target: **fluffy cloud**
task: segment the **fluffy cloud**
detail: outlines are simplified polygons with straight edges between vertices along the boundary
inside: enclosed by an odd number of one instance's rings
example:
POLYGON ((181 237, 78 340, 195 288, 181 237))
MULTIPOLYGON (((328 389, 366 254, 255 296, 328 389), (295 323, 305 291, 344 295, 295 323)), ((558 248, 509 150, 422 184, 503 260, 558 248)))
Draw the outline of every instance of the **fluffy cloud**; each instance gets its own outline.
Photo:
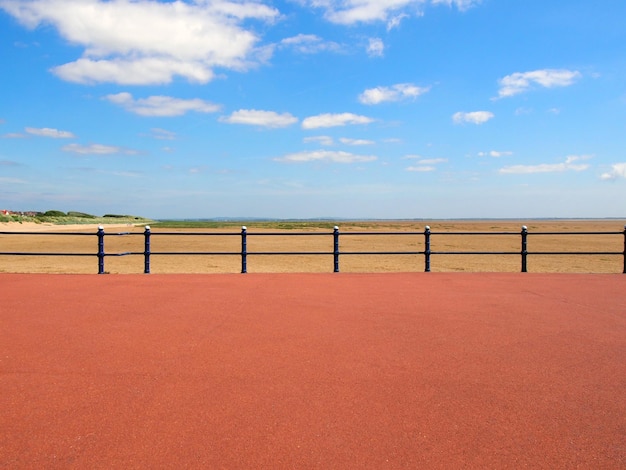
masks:
POLYGON ((613 180, 619 178, 626 178, 626 163, 618 163, 612 165, 611 171, 602 174, 600 179, 607 180, 613 180))
POLYGON ((499 80, 500 87, 498 93, 499 98, 513 96, 529 90, 536 85, 547 88, 571 86, 575 81, 581 77, 580 72, 563 69, 544 69, 527 72, 517 72, 507 76, 499 80))
POLYGON ((134 99, 130 93, 122 92, 122 93, 107 95, 105 99, 124 108, 128 111, 142 116, 163 117, 179 116, 190 112, 211 113, 219 111, 220 106, 205 101, 200 99, 190 99, 186 100, 165 96, 153 96, 142 99, 134 99))
POLYGON ((275 161, 290 163, 319 162, 346 163, 353 163, 368 162, 376 160, 377 156, 368 156, 356 155, 348 152, 340 151, 316 150, 318 151, 307 151, 285 155, 284 157, 276 158, 275 161))
POLYGON ((302 129, 311 129, 333 127, 344 126, 350 124, 367 124, 373 122, 374 119, 364 116, 348 113, 333 114, 328 113, 322 114, 305 118, 302 123, 302 129))
POLYGON ((385 102, 392 102, 415 98, 429 91, 430 88, 426 87, 419 87, 410 83, 394 84, 390 87, 377 87, 365 90, 358 98, 361 103, 369 105, 379 104, 385 102))
POLYGON ((62 150, 66 152, 75 153, 81 155, 112 155, 117 154, 136 155, 138 152, 134 150, 126 149, 120 147, 98 144, 92 144, 85 146, 78 144, 70 144, 62 147, 62 150))
POLYGON ((259 38, 251 31, 244 28, 241 23, 249 19, 272 21, 279 15, 278 11, 255 1, 227 1, 208 2, 201 0, 166 2, 151 0, 128 1, 124 0, 30 0, 0 0, 0 7, 13 16, 23 25, 33 29, 42 25, 52 25, 66 41, 84 48, 83 56, 75 61, 55 67, 51 70, 64 80, 81 83, 112 82, 122 84, 161 84, 171 82, 174 76, 181 76, 191 81, 206 83, 214 77, 213 67, 241 70, 262 59, 265 52, 256 48, 259 38))
POLYGON ((297 122, 297 118, 288 113, 284 113, 280 114, 272 111, 252 110, 243 109, 234 112, 229 116, 220 117, 219 121, 234 124, 242 124, 273 128, 280 128, 287 127, 297 122))
POLYGON ((387 22, 389 29, 395 27, 408 12, 420 11, 421 7, 428 4, 454 6, 461 10, 465 10, 480 2, 480 0, 346 0, 306 0, 313 7, 325 9, 324 17, 329 21, 340 24, 352 24, 360 22, 367 22, 382 21, 387 22))
POLYGON ((523 174, 544 173, 548 173, 570 171, 583 171, 588 169, 590 165, 586 164, 576 163, 577 162, 590 159, 593 156, 586 155, 581 156, 568 156, 564 162, 552 164, 524 165, 516 165, 500 168, 499 173, 506 174, 523 174))
POLYGON ((66 131, 61 131, 56 129, 48 128, 36 128, 26 127, 25 131, 29 134, 42 137, 57 138, 61 138, 65 139, 70 138, 75 138, 75 136, 72 132, 66 131))
POLYGON ((478 111, 474 112, 456 112, 452 117, 455 124, 470 123, 480 125, 494 118, 494 114, 490 112, 486 111, 478 111))

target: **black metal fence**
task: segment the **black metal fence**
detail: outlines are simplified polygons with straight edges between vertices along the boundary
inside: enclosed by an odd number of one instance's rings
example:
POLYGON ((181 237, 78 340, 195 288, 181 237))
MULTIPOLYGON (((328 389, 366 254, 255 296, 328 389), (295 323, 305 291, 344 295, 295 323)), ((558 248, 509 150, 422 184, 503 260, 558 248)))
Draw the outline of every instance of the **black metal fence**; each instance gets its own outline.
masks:
POLYGON ((97 236, 97 253, 57 252, 12 252, 0 251, 0 256, 76 256, 80 257, 95 256, 98 261, 98 274, 105 274, 105 257, 144 256, 144 273, 150 274, 152 256, 181 256, 185 255, 236 256, 241 257, 241 273, 247 273, 248 256, 289 255, 320 255, 333 257, 333 272, 340 272, 340 257, 355 255, 412 255, 424 257, 424 272, 431 272, 431 258, 435 255, 516 255, 520 257, 521 272, 527 272, 529 255, 556 255, 621 256, 623 260, 623 271, 626 275, 626 225, 623 231, 597 232, 529 232, 526 226, 522 227, 520 232, 434 232, 427 225, 423 232, 383 232, 353 231, 340 233, 339 228, 335 226, 332 232, 266 232, 250 233, 244 225, 239 232, 152 232, 150 227, 146 226, 143 233, 131 232, 105 233, 104 228, 99 226, 97 233, 73 232, 0 232, 0 235, 75 236, 97 236), (623 251, 529 251, 529 236, 551 236, 587 235, 594 236, 623 235, 623 251), (225 236, 240 237, 241 249, 237 251, 193 251, 189 252, 177 251, 151 251, 152 237, 173 236, 179 237, 192 236, 225 236), (519 237, 520 249, 515 251, 432 251, 431 246, 433 237, 445 237, 448 236, 479 236, 483 237, 500 236, 519 237), (332 237, 332 250, 324 251, 248 251, 247 244, 249 237, 266 237, 269 236, 307 236, 332 237), (361 236, 401 236, 423 237, 424 249, 419 251, 340 251, 340 237, 361 236), (143 236, 145 250, 113 253, 105 252, 105 236, 143 236))

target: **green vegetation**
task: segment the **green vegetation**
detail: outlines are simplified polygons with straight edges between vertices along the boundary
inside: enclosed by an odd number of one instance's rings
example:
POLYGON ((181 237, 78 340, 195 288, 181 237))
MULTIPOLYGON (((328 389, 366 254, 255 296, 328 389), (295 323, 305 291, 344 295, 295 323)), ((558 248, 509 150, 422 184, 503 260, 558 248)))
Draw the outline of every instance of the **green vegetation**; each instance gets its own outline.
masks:
POLYGON ((79 212, 73 211, 69 211, 67 214, 67 216, 71 217, 75 217, 82 218, 93 219, 97 217, 95 216, 90 214, 79 212))
MULTIPOLYGON (((153 222, 150 226, 154 228, 162 228, 179 229, 183 228, 204 229, 211 229, 226 228, 241 229, 242 226, 247 226, 249 229, 254 228, 259 228, 279 230, 297 230, 304 231, 312 229, 327 229, 331 230, 339 223, 336 221, 284 220, 276 221, 254 220, 250 221, 242 220, 238 221, 230 220, 226 221, 196 220, 165 220, 153 222)), ((356 225, 353 221, 350 226, 356 225)))
POLYGON ((44 212, 37 212, 17 213, 6 215, 0 215, 0 222, 16 222, 21 223, 25 222, 38 223, 47 223, 57 225, 92 224, 144 224, 151 223, 152 220, 141 217, 129 215, 116 215, 108 214, 101 217, 86 213, 74 211, 64 212, 56 210, 49 210, 44 212))
POLYGON ((238 222, 230 221, 226 222, 220 221, 201 221, 189 220, 191 221, 183 220, 164 220, 151 223, 151 227, 166 228, 198 228, 196 229, 205 228, 241 228, 242 225, 245 225, 245 222, 238 222))
POLYGON ((0 215, 0 222, 21 222, 21 220, 20 216, 6 215, 0 215))
POLYGON ((56 210, 49 210, 43 213, 44 218, 45 217, 63 217, 67 215, 64 212, 56 210))

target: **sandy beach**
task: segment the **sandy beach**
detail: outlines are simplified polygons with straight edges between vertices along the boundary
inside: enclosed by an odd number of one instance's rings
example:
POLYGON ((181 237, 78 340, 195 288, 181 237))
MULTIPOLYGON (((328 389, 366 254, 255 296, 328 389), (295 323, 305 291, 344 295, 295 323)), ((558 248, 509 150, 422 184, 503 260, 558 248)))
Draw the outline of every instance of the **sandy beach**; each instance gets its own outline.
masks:
MULTIPOLYGON (((519 272, 521 268, 520 249, 520 229, 523 223, 528 226, 528 249, 529 253, 568 252, 559 256, 530 254, 528 260, 528 272, 619 273, 623 272, 624 220, 482 221, 416 221, 338 222, 341 231, 340 252, 423 252, 425 248, 423 230, 427 223, 431 228, 432 271, 499 272, 519 272), (506 255, 447 255, 441 253, 458 251, 481 252, 485 250, 510 253, 506 255), (459 232, 478 232, 492 235, 469 236, 455 235, 459 232), (570 232, 610 232, 604 235, 574 234, 570 232), (382 232, 402 232, 406 235, 388 236, 382 232), (590 251, 599 254, 583 256, 574 253, 590 251), (540 232, 555 232, 541 236, 540 232)), ((0 272, 43 273, 94 273, 97 267, 97 224, 75 225, 60 225, 25 223, 1 223, 0 252, 20 254, 0 255, 0 272), (78 254, 66 256, 28 255, 36 252, 78 254), (68 233, 68 236, 46 236, 46 233, 68 233), (70 233, 89 234, 94 236, 71 236, 70 233), (20 235, 27 231, 32 235, 20 235)), ((241 271, 241 240, 238 227, 208 229, 204 228, 161 229, 158 224, 153 224, 151 242, 151 273, 237 273, 241 271)), ((248 223, 247 249, 250 254, 247 265, 248 272, 328 272, 333 270, 333 241, 331 229, 313 228, 279 230, 248 223), (253 254, 264 252, 323 252, 329 255, 265 256, 253 254), (296 232, 313 232, 310 236, 291 237, 296 232), (269 238, 268 232, 278 232, 269 238)), ((144 224, 105 224, 106 273, 142 273, 144 268, 144 224)), ((424 270, 424 256, 415 254, 390 255, 341 255, 340 272, 412 272, 424 270)))
POLYGON ((0 225, 0 232, 31 232, 62 231, 97 231, 99 226, 103 226, 105 230, 109 228, 131 228, 137 225, 135 224, 76 224, 60 225, 48 223, 21 222, 2 222, 0 225))

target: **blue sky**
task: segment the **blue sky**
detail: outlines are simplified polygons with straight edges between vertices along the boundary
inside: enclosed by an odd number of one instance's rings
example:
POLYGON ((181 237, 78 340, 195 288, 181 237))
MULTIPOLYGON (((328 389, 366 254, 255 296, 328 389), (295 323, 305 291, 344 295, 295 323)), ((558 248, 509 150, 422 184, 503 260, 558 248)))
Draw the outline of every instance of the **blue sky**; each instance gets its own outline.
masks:
POLYGON ((215 217, 252 217, 439 218, 626 217, 626 4, 623 0, 550 2, 535 0, 395 0, 194 1, 0 0, 0 207, 15 210, 75 210, 97 214, 126 213, 158 218, 215 217))

